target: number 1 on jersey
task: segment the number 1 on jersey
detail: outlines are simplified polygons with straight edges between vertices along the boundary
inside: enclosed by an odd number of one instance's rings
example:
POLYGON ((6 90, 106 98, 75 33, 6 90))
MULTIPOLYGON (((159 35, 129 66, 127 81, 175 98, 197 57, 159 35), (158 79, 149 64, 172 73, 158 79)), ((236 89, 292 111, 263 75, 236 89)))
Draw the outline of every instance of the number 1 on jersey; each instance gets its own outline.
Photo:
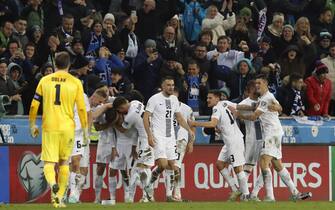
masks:
POLYGON ((54 103, 56 105, 61 105, 60 96, 60 91, 61 85, 60 84, 56 84, 55 87, 56 91, 56 95, 54 103))

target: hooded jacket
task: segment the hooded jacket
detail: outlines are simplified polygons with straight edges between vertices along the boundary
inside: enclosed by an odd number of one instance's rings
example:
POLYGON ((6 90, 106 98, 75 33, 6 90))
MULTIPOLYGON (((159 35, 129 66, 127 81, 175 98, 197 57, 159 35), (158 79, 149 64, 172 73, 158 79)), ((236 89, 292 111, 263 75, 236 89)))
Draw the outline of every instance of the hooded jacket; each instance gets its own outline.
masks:
POLYGON ((299 48, 295 45, 289 45, 283 52, 279 60, 279 63, 281 67, 281 71, 280 75, 281 79, 293 73, 293 72, 301 74, 303 77, 305 74, 306 70, 306 66, 305 66, 303 57, 299 48), (294 51, 296 52, 296 56, 295 59, 291 60, 288 59, 288 55, 289 51, 294 51))

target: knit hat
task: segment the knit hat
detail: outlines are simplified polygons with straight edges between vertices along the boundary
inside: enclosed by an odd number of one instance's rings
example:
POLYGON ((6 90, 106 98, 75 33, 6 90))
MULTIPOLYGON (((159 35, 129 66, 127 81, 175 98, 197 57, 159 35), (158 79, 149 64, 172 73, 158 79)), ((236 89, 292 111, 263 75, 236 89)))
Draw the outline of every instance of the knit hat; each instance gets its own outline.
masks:
POLYGON ((151 39, 147 39, 144 44, 144 47, 147 48, 156 48, 156 42, 155 41, 151 39))
POLYGON ((320 61, 317 61, 316 66, 315 64, 315 69, 314 71, 317 76, 319 76, 319 75, 328 73, 328 68, 325 64, 320 61))
POLYGON ((287 24, 283 26, 283 30, 286 28, 290 29, 293 34, 294 34, 294 30, 293 26, 289 25, 291 24, 287 24))
POLYGON ((115 23, 115 18, 113 14, 111 13, 107 13, 104 17, 103 21, 108 20, 112 20, 113 23, 115 23))
POLYGON ((265 42, 266 43, 271 44, 271 38, 267 36, 264 36, 261 40, 261 42, 265 42))
POLYGON ((3 57, 4 58, 0 58, 0 64, 5 63, 8 65, 8 63, 7 59, 3 57))
POLYGON ((79 69, 88 65, 89 63, 88 59, 85 56, 81 55, 77 55, 72 65, 70 66, 74 69, 79 69))
POLYGON ((224 87, 222 87, 219 91, 224 94, 225 94, 228 99, 230 96, 230 92, 229 87, 228 89, 225 85, 224 87))
POLYGON ((329 30, 322 30, 319 35, 320 40, 328 39, 331 40, 332 38, 332 34, 327 31, 329 30))
POLYGON ((249 17, 252 16, 252 12, 251 9, 247 8, 249 7, 246 7, 242 8, 239 12, 239 16, 245 17, 245 16, 249 17))

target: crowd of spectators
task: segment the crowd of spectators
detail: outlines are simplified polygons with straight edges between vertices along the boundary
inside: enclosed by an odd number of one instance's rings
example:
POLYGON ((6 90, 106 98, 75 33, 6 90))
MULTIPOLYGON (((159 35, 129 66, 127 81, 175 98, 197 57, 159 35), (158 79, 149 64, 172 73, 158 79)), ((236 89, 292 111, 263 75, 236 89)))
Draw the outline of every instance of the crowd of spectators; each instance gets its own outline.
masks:
POLYGON ((54 56, 59 51, 68 51, 72 59, 71 71, 76 71, 83 83, 85 92, 90 95, 90 89, 97 83, 103 83, 108 86, 111 96, 127 95, 130 90, 137 89, 143 94, 146 101, 158 90, 161 78, 168 75, 174 78, 176 87, 181 91, 180 100, 189 105, 198 115, 206 115, 210 114, 206 104, 206 96, 209 89, 221 89, 223 97, 235 102, 240 102, 245 96, 246 85, 256 74, 261 73, 268 75, 270 89, 275 95, 283 108, 282 116, 299 115, 319 115, 324 116, 335 115, 335 46, 334 39, 335 25, 333 20, 335 9, 335 1, 331 0, 155 0, 0 0, 0 95, 9 95, 12 103, 6 107, 8 114, 27 114, 36 86, 41 78, 54 72, 54 56))

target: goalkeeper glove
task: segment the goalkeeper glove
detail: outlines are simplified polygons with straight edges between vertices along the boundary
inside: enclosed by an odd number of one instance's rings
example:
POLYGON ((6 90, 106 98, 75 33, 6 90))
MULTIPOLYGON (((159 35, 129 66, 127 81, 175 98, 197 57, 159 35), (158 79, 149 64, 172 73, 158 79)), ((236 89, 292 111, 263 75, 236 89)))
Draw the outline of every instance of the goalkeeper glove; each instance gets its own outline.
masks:
POLYGON ((88 128, 84 128, 83 130, 82 128, 83 134, 83 146, 87 146, 89 139, 89 133, 88 128))
POLYGON ((32 137, 34 138, 38 137, 39 133, 39 131, 38 127, 34 124, 35 125, 31 125, 30 128, 30 132, 32 137))

